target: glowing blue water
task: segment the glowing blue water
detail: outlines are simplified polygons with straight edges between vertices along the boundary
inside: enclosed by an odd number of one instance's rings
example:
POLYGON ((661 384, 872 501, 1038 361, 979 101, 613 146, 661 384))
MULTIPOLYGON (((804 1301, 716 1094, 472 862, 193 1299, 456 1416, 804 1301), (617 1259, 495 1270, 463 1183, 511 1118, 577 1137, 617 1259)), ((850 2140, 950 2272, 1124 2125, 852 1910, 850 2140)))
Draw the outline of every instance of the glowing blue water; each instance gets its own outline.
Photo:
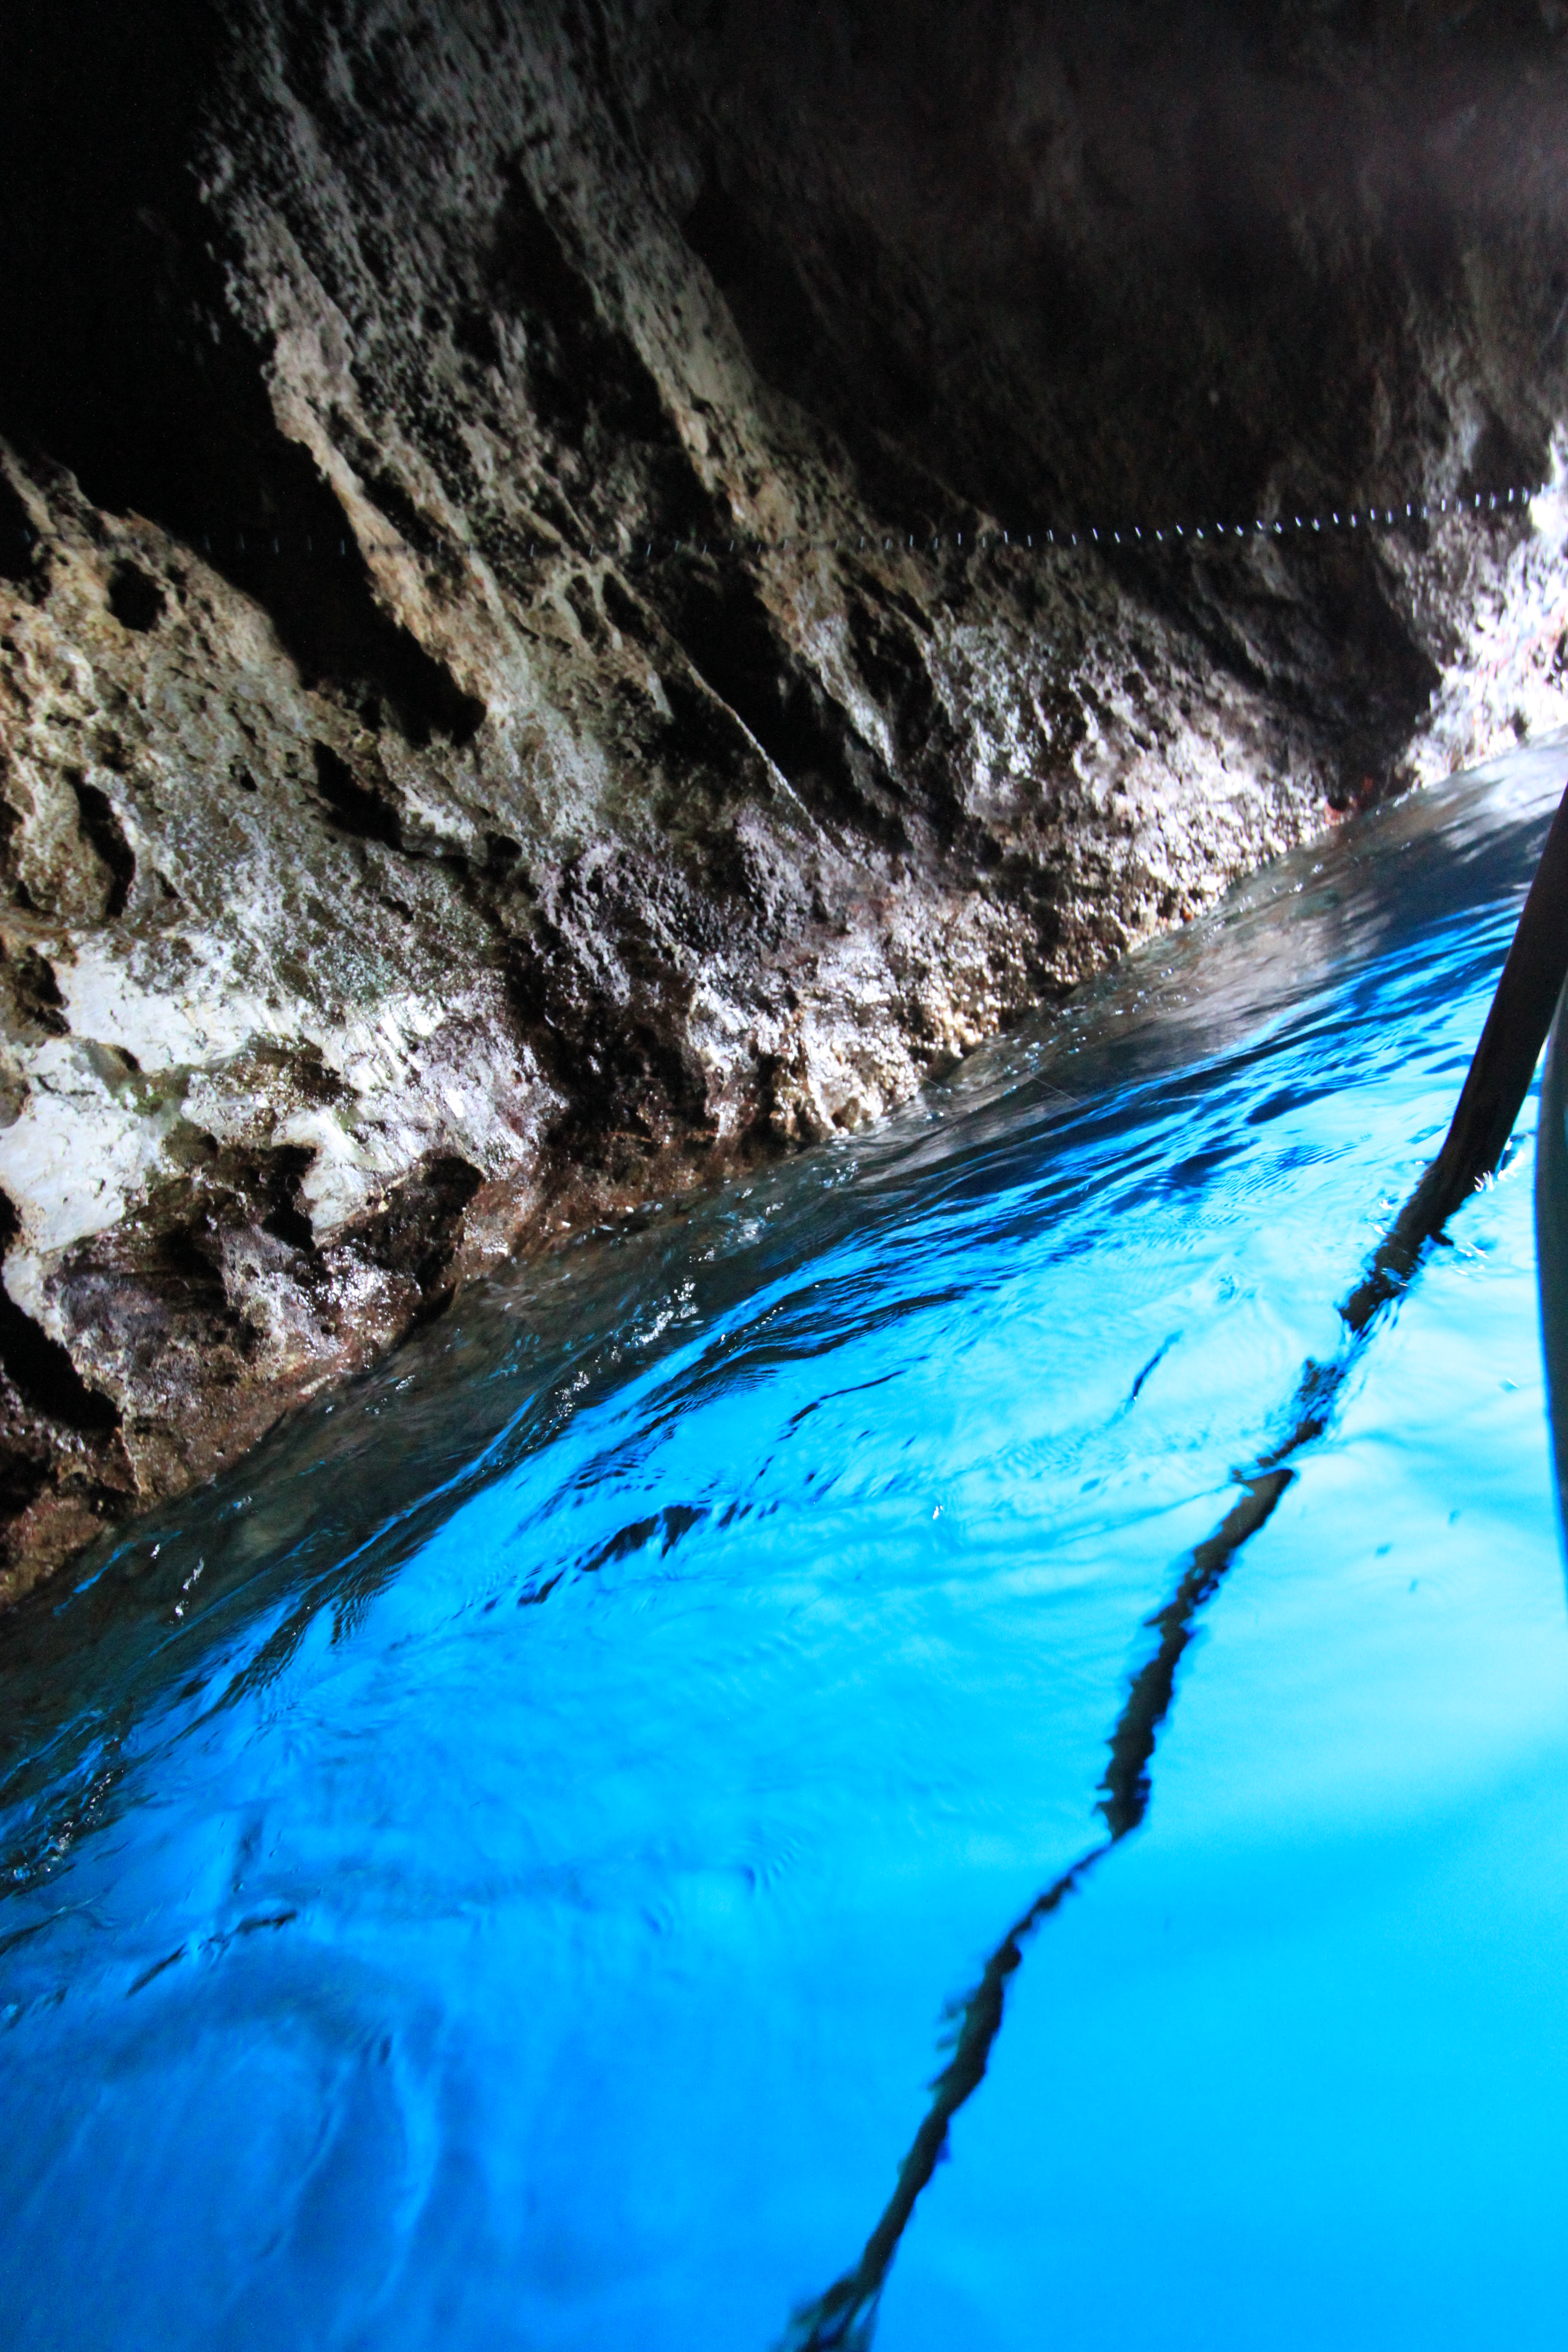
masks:
MULTIPOLYGON (((1303 1355, 1332 1350, 1340 1298, 1447 1121, 1565 763, 1552 751, 1345 830, 885 1129, 493 1286, 364 1387, 284 1431, 233 1480, 102 1555, 66 1599, 24 1611, 0 1640, 9 1769, 0 1817, 0 2303, 14 2347, 760 2347, 858 2255, 925 2106, 947 1998, 964 1992, 1010 1919, 1091 1840, 1106 1739, 1153 1610, 1288 1403, 1303 1355)), ((1568 2295, 1568 1638, 1542 1408, 1526 1138, 1370 1346, 1340 1420, 1207 1610, 1156 1757, 1149 1822, 1027 1946, 989 2067, 903 2240, 879 2314, 881 2352, 997 2347, 1556 2347, 1568 2295)))

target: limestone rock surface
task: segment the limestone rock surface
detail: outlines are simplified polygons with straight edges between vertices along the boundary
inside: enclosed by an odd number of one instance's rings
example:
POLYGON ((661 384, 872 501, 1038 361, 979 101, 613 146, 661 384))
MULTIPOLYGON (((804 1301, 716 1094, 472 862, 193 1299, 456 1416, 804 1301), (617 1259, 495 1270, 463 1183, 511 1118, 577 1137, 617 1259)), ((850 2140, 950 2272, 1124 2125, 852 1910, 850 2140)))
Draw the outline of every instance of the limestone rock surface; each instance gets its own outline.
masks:
POLYGON ((1552 6, 1176 5, 637 0, 152 0, 137 12, 18 0, 0 45, 0 1595, 15 1596, 109 1521, 211 1473, 310 1390, 371 1360, 498 1254, 881 1113, 990 1034, 1346 809, 1568 716, 1560 679, 1568 604, 1555 437, 1568 404, 1568 13, 1552 6))

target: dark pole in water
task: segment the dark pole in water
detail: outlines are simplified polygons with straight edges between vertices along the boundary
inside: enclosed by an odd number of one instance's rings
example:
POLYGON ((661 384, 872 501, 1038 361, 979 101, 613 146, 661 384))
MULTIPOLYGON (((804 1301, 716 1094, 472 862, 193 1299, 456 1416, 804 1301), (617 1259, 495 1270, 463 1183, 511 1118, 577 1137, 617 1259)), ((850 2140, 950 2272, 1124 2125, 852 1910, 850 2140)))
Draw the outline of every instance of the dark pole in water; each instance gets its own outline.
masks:
MULTIPOLYGON (((905 2226, 944 2148, 950 2120, 982 2082, 1001 2022, 1007 1980, 1022 1962, 1022 1942, 1145 1817, 1152 1794, 1148 1769, 1198 1613, 1216 1591, 1242 1548, 1266 1523, 1296 1475, 1289 1459, 1323 1432, 1380 1311, 1404 1293, 1425 1246, 1501 1160, 1568 977, 1568 794, 1566 791, 1552 821, 1491 1006, 1444 1142, 1339 1311, 1346 1334, 1336 1357, 1323 1365, 1309 1359, 1299 1376, 1285 1437, 1238 1477, 1239 1495, 1215 1531, 1185 1559, 1170 1601, 1144 1623, 1159 1639, 1132 1680, 1110 1741, 1110 1761, 1099 1795, 1108 1834, 1041 1893, 993 1950, 976 1987, 953 2011, 957 2028, 952 2059, 931 2086, 931 2103, 900 2167, 897 2186, 855 2265, 795 2318, 786 2341, 793 2352, 862 2352, 869 2345, 880 2293, 905 2226)), ((1568 1411, 1568 1228, 1564 1228, 1558 1316, 1562 1335, 1560 1377, 1568 1411)), ((1568 1203, 1568 1141, 1558 1139, 1559 1191, 1568 1203)), ((1552 1360, 1543 1262, 1542 1297, 1551 1378, 1552 1360)), ((1568 1463, 1568 1444, 1559 1442, 1558 1463, 1568 1463)))
POLYGON ((1535 1161, 1535 1214, 1538 1280, 1543 1355, 1560 1528, 1568 1552, 1568 1018, 1563 1008, 1568 993, 1566 985, 1551 1034, 1542 1089, 1535 1161))
POLYGON ((1413 1251, 1436 1234, 1456 1207, 1489 1175, 1496 1171, 1527 1093, 1568 973, 1568 795, 1566 791, 1552 821, 1488 1018, 1444 1143, 1388 1236, 1413 1251))

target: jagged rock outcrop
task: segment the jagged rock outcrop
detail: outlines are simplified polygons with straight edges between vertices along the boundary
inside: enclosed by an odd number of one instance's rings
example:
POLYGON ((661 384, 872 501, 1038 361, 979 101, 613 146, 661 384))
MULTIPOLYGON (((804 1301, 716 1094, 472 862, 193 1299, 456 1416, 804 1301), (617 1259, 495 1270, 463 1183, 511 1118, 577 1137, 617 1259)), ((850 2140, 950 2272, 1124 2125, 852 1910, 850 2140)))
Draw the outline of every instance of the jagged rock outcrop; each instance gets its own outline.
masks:
POLYGON ((1472 502, 1547 477, 1568 384, 1567 51, 1556 7, 886 5, 470 0, 153 0, 138 10, 19 5, 0 36, 0 1589, 14 1594, 110 1517, 207 1474, 295 1399, 384 1348, 482 1262, 582 1217, 876 1115, 995 1029, 1349 805, 1563 710, 1551 509, 1472 502), (1339 512, 1328 532, 1259 531, 1258 522, 1339 512))

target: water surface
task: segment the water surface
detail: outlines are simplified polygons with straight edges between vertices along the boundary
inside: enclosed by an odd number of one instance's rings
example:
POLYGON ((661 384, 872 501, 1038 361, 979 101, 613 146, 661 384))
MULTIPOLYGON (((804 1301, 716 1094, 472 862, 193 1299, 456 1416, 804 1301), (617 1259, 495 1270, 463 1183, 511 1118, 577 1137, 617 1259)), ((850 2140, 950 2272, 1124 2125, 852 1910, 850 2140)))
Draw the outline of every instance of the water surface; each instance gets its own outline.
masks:
MULTIPOLYGON (((0 1630, 0 2288, 16 2347, 765 2347, 857 2257, 926 2109, 944 2024, 1010 1922, 1095 1840, 1107 1740, 1157 1609, 1284 1422, 1303 1358, 1332 1355, 1340 1300, 1442 1133, 1568 762, 1550 746, 1365 821, 1284 864, 880 1129, 489 1285, 371 1379, 282 1430, 233 1477, 123 1537, 0 1630)), ((1501 1179, 1467 1206, 1361 1354, 1333 1423, 1205 1611, 1155 1755, 1148 1820, 1026 1943, 990 2062, 901 2242, 876 2320, 880 2352, 973 2347, 1557 2347, 1568 2302, 1568 1633, 1543 1419, 1530 1201, 1531 1107, 1501 1179)))

